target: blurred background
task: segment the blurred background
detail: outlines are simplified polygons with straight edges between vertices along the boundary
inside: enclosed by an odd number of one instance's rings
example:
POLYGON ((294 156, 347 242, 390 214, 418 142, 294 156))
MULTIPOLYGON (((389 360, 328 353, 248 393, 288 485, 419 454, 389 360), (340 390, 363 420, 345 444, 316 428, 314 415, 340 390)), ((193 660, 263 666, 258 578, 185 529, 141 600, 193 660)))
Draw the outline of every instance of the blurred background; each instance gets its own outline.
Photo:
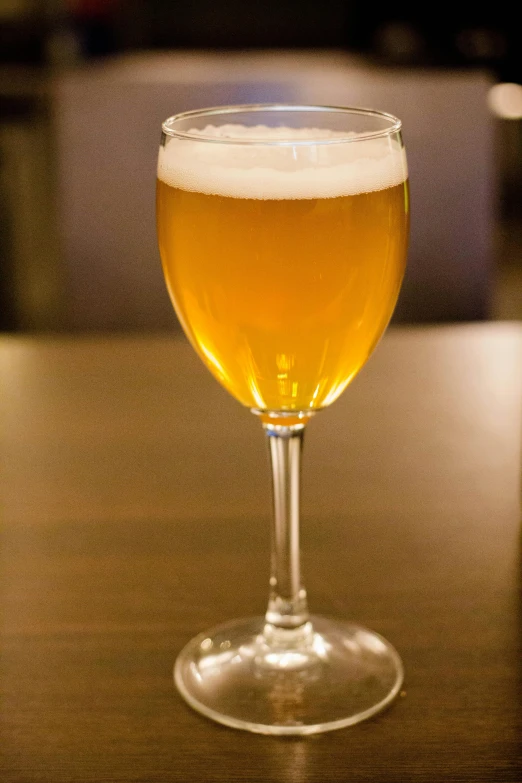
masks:
POLYGON ((354 3, 347 0, 279 0, 276 4, 229 0, 0 0, 0 329, 9 331, 166 330, 177 326, 162 278, 155 236, 154 207, 155 163, 162 119, 183 110, 228 103, 281 102, 371 106, 397 114, 403 120, 412 192, 412 235, 408 269, 395 320, 408 323, 522 318, 522 32, 515 18, 516 4, 502 2, 466 11, 435 5, 432 12, 414 10, 409 4, 354 3))

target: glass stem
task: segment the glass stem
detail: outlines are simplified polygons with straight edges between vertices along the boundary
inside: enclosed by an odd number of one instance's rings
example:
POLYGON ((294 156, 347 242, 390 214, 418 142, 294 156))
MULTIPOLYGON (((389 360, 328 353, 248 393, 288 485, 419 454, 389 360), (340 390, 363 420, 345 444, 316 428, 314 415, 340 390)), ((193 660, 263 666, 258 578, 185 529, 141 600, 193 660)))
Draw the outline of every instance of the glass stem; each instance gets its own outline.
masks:
POLYGON ((273 523, 272 527, 270 593, 265 622, 276 629, 294 630, 302 627, 309 620, 306 592, 301 582, 299 536, 300 465, 305 423, 300 423, 287 426, 265 422, 263 426, 268 437, 268 441, 272 473, 273 499, 273 523))

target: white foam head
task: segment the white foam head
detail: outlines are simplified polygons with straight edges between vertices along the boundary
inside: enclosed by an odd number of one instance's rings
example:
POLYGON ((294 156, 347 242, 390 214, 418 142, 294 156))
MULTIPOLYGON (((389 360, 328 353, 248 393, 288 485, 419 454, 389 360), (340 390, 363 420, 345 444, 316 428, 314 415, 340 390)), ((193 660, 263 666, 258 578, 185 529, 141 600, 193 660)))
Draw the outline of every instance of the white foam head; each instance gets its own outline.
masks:
POLYGON ((205 139, 226 139, 228 143, 205 142, 168 136, 165 146, 160 147, 158 163, 158 178, 167 184, 180 189, 237 198, 258 199, 297 199, 328 198, 380 190, 402 183, 408 177, 404 149, 396 138, 385 136, 367 139, 358 138, 356 134, 348 134, 321 129, 269 128, 265 126, 248 127, 236 125, 224 125, 191 132, 205 139), (276 145, 278 141, 297 141, 296 145, 286 144, 276 145), (246 140, 251 142, 261 138, 265 143, 240 143, 246 140), (305 143, 322 140, 321 144, 305 143), (235 139, 239 140, 237 144, 229 143, 235 139))

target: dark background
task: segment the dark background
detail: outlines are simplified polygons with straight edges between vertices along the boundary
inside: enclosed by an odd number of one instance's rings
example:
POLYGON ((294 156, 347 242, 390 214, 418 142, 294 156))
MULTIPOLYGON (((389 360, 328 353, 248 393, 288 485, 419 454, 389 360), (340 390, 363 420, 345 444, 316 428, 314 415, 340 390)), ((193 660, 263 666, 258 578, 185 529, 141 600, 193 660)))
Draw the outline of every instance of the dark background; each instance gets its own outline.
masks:
POLYGON ((522 43, 516 3, 498 2, 465 9, 438 3, 429 12, 403 3, 345 2, 341 0, 280 0, 276 3, 248 2, 244 0, 193 0, 189 3, 170 0, 58 0, 43 2, 7 2, 6 7, 19 6, 19 13, 0 11, 0 61, 45 65, 49 60, 49 41, 67 32, 76 36, 82 55, 88 58, 136 49, 185 48, 243 49, 248 48, 339 48, 367 54, 387 64, 408 64, 420 66, 472 67, 485 66, 492 69, 501 81, 520 81, 522 77, 522 43))

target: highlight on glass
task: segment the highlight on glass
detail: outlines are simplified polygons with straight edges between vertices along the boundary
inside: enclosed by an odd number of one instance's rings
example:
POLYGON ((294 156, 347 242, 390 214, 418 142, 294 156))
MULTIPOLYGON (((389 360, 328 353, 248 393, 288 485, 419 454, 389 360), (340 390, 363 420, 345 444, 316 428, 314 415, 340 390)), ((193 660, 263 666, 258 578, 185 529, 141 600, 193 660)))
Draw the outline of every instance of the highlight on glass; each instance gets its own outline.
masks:
POLYGON ((376 633, 343 618, 329 619, 310 614, 300 569, 299 546, 300 461, 305 427, 314 415, 335 401, 363 366, 386 329, 396 303, 406 263, 409 223, 407 168, 400 121, 389 114, 366 109, 307 106, 257 105, 213 108, 176 115, 163 122, 157 173, 157 228, 164 274, 174 309, 193 348, 217 380, 241 403, 258 417, 267 437, 273 477, 272 549, 268 604, 265 616, 232 621, 201 633, 182 650, 175 663, 174 678, 183 699, 204 715, 229 726, 267 734, 312 734, 352 725, 384 709, 399 692, 403 678, 402 662, 392 645, 376 633))

